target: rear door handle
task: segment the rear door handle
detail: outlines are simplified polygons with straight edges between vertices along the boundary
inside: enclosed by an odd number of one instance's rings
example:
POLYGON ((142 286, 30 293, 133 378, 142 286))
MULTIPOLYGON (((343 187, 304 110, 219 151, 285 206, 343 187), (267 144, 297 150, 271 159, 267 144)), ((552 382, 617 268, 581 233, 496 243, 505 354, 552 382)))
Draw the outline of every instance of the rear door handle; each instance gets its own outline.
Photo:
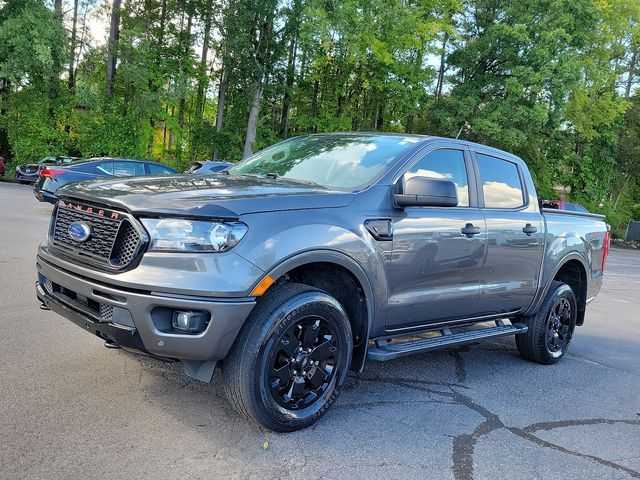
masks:
POLYGON ((479 227, 475 227, 472 223, 468 223, 461 229, 461 233, 467 237, 467 238, 471 238, 475 235, 477 235, 481 233, 481 231, 479 227))
POLYGON ((527 236, 531 236, 532 234, 537 232, 537 228, 529 223, 528 222, 522 230, 527 236))

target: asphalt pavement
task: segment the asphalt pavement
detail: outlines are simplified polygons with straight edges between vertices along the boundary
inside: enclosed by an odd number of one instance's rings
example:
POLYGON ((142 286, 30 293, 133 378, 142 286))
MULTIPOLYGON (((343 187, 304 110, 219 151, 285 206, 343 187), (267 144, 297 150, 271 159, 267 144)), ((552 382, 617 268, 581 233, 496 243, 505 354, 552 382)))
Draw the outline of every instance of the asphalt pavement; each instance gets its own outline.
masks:
POLYGON ((221 478, 298 479, 379 478, 462 479, 518 478, 607 479, 640 478, 640 251, 612 249, 602 292, 588 308, 585 325, 577 329, 568 356, 558 364, 546 367, 519 359, 513 337, 430 353, 382 364, 370 362, 362 374, 352 374, 335 407, 313 428, 290 434, 277 434, 261 429, 237 416, 227 403, 216 375, 210 385, 185 377, 179 364, 162 363, 142 356, 104 348, 100 340, 53 313, 40 310, 34 294, 36 246, 46 235, 51 207, 37 202, 28 186, 0 182, 0 479, 214 479, 221 478))

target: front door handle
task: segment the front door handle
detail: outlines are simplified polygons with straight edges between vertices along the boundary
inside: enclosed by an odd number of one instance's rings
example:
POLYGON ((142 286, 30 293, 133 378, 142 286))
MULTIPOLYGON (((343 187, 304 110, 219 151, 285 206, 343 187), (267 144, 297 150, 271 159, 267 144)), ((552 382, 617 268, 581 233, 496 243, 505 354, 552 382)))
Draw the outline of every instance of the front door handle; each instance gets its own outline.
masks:
POLYGON ((537 232, 537 228, 529 223, 528 222, 522 230, 527 236, 531 236, 532 234, 537 232))
POLYGON ((472 223, 468 223, 461 229, 461 233, 467 237, 467 238, 471 238, 475 235, 477 235, 481 233, 481 231, 479 227, 475 227, 472 223))

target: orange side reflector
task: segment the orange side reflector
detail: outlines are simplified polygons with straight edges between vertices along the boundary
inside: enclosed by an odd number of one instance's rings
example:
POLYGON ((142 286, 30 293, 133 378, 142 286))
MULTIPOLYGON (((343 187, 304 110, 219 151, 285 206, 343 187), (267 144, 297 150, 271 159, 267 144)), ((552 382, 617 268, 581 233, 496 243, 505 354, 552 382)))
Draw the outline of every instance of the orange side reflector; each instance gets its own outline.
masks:
POLYGON ((263 295, 274 282, 275 281, 270 275, 266 275, 260 282, 252 291, 251 294, 253 296, 259 296, 263 295))

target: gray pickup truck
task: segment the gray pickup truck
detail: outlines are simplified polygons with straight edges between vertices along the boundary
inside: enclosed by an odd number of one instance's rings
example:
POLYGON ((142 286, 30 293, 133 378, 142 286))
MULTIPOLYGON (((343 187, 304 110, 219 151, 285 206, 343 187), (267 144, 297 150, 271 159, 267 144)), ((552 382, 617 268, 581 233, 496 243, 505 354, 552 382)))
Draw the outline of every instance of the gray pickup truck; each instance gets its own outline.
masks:
POLYGON ((40 245, 37 257, 37 295, 44 309, 58 313, 112 345, 183 363, 186 375, 209 382, 217 366, 221 369, 225 391, 236 411, 274 431, 291 431, 310 426, 334 403, 350 369, 361 372, 366 360, 383 361, 440 348, 513 334, 521 357, 544 364, 556 363, 566 352, 576 325, 584 324, 586 306, 600 290, 609 242, 608 227, 600 215, 540 209, 532 180, 524 161, 508 153, 468 142, 426 136, 352 133, 296 137, 274 145, 214 176, 183 175, 88 181, 63 187, 52 217, 48 239, 40 245))

